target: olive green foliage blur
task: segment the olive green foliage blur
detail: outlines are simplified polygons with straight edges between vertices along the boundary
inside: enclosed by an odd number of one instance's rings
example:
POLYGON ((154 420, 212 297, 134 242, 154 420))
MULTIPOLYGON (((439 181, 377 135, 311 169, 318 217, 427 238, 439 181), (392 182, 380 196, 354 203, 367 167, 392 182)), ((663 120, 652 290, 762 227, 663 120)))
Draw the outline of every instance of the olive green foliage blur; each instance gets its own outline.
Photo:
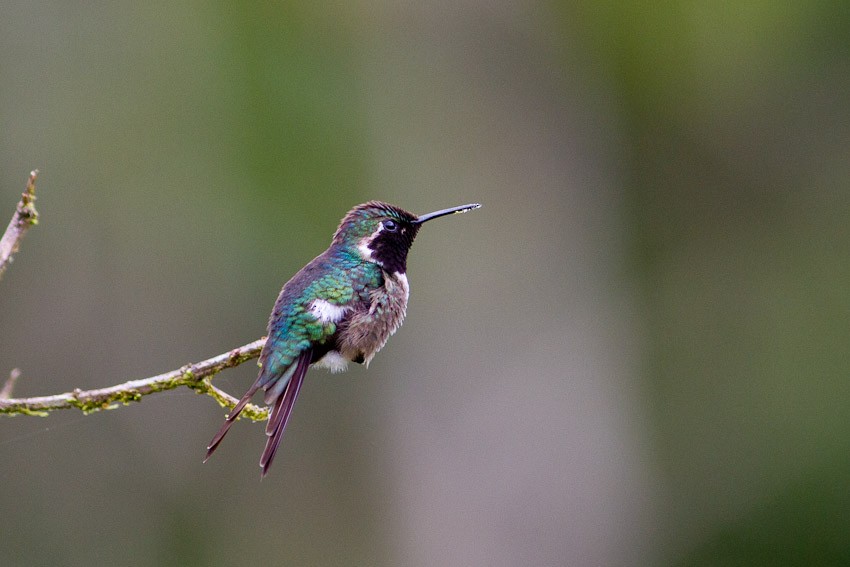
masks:
POLYGON ((850 563, 849 521, 839 512, 847 504, 843 489, 850 481, 850 421, 842 409, 848 402, 850 303, 847 287, 850 251, 850 180, 846 157, 850 112, 850 13, 837 3, 810 2, 790 6, 759 2, 718 5, 674 4, 653 8, 635 3, 587 6, 576 32, 591 43, 598 62, 611 73, 624 121, 626 175, 632 223, 631 265, 643 299, 641 323, 648 339, 643 357, 645 389, 656 435, 654 449, 667 500, 665 525, 680 565, 836 565, 850 563))

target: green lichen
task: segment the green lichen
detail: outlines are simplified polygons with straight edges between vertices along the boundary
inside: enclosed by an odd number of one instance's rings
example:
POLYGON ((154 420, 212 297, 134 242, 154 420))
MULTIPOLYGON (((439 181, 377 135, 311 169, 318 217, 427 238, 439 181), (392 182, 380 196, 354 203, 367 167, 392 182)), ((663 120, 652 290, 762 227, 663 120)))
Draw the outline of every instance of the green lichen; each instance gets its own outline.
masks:
MULTIPOLYGON (((87 414, 129 405, 133 402, 140 402, 145 395, 175 389, 184 386, 188 387, 199 393, 211 396, 223 407, 232 408, 236 403, 235 399, 212 385, 211 378, 220 371, 240 364, 258 356, 264 339, 233 350, 225 356, 219 356, 202 362, 186 365, 177 370, 148 379, 136 381, 134 389, 122 389, 130 385, 124 384, 106 389, 86 391, 77 389, 67 394, 29 399, 0 399, 0 414, 11 415, 21 414, 44 417, 54 410, 69 408, 75 408, 87 414)), ((268 420, 269 409, 248 404, 240 416, 256 421, 268 420)))
POLYGON ((137 390, 127 390, 113 393, 107 396, 99 396, 95 398, 85 399, 81 399, 79 396, 81 392, 77 391, 74 392, 74 397, 68 400, 69 405, 80 410, 85 414, 114 409, 122 405, 128 405, 133 402, 140 402, 143 397, 143 393, 137 390))
POLYGON ((129 390, 121 394, 116 401, 120 402, 124 405, 128 405, 132 402, 139 402, 142 400, 143 394, 137 390, 129 390))
POLYGON ((26 415, 36 417, 46 417, 50 414, 46 411, 34 410, 27 407, 18 407, 14 409, 14 412, 4 410, 0 412, 5 414, 11 417, 18 415, 26 415))
MULTIPOLYGON (((201 379, 198 383, 188 386, 198 393, 208 395, 216 400, 220 406, 226 409, 232 409, 235 405, 232 399, 226 396, 211 384, 211 376, 201 379)), ((267 408, 259 407, 252 404, 247 404, 240 414, 238 419, 245 418, 255 421, 264 421, 268 419, 269 411, 267 408)))

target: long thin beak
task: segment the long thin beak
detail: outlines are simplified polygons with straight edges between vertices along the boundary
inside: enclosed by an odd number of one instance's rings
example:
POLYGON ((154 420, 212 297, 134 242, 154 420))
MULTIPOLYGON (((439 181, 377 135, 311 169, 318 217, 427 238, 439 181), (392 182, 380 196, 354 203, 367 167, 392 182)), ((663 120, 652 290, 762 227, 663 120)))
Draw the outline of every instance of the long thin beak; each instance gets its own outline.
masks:
POLYGON ((445 209, 419 216, 412 224, 421 224, 427 221, 440 217, 453 214, 458 214, 467 212, 479 208, 483 205, 476 203, 470 204, 445 209))

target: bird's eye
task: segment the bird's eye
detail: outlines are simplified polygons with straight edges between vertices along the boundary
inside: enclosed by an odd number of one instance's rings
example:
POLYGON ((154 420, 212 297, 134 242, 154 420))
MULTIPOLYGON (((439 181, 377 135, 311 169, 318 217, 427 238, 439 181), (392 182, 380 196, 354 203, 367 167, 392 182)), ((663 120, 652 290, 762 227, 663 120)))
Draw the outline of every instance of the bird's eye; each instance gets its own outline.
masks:
POLYGON ((398 229, 398 224, 394 221, 390 219, 385 219, 382 224, 385 230, 389 232, 396 232, 398 229))

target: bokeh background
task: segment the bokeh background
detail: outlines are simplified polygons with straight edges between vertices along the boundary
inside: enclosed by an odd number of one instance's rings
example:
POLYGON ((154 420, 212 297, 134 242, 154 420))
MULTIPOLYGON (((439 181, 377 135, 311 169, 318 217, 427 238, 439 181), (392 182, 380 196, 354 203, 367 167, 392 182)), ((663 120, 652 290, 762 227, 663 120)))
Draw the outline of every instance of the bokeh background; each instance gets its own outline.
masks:
MULTIPOLYGON (((326 246, 339 219, 353 204, 378 197, 420 213, 477 200, 486 208, 426 226, 409 259, 412 294, 407 323, 369 367, 337 375, 310 373, 272 473, 259 482, 262 425, 240 421, 213 460, 202 466, 204 448, 226 413, 210 399, 185 390, 149 396, 142 403, 88 416, 68 410, 43 418, 0 418, 0 562, 4 565, 612 565, 849 565, 850 555, 850 14, 845 3, 498 2, 3 2, 0 6, 0 224, 10 218, 30 169, 38 167, 40 219, 0 284, 0 377, 16 366, 24 370, 16 395, 39 395, 104 386, 177 368, 257 339, 283 281, 326 246)), ((238 396, 256 376, 254 364, 218 376, 215 383, 238 396)))

